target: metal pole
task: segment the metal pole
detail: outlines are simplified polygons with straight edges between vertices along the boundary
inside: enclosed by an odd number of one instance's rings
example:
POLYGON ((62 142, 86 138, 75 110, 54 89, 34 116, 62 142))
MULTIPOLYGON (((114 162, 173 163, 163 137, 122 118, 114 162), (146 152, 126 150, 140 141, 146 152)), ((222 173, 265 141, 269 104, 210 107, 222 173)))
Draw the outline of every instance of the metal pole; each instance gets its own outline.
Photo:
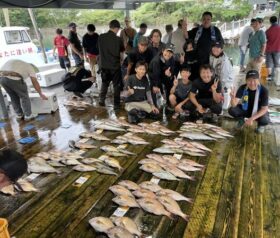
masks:
POLYGON ((3 12, 6 25, 7 26, 9 27, 10 25, 10 21, 8 8, 3 8, 3 12))
POLYGON ((33 9, 29 8, 28 9, 28 10, 33 26, 35 30, 36 35, 38 39, 40 46, 41 47, 44 59, 44 62, 47 63, 48 63, 47 57, 42 39, 38 28, 37 23, 34 16, 33 9))

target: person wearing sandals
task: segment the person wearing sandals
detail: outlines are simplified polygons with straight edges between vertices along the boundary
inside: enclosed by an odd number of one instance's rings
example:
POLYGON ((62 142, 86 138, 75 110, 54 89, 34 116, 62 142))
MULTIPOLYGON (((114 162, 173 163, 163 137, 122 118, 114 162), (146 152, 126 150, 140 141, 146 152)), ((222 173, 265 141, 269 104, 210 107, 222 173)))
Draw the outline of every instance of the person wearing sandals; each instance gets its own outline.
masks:
POLYGON ((188 96, 192 86, 192 84, 189 78, 191 74, 190 69, 189 67, 185 66, 185 67, 181 69, 180 74, 181 74, 181 78, 179 79, 175 79, 173 82, 173 86, 170 92, 170 94, 169 98, 171 106, 175 109, 175 113, 173 114, 172 118, 175 119, 181 114, 183 115, 184 111, 185 113, 184 106, 189 99, 189 97, 188 96))

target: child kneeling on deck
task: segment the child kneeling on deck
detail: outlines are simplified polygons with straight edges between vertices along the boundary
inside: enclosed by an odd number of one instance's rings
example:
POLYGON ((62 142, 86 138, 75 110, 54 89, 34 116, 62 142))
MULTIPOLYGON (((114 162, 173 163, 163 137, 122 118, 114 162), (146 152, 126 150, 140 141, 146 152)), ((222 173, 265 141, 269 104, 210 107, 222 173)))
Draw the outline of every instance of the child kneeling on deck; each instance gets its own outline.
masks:
POLYGON ((190 67, 186 66, 185 67, 181 69, 180 73, 181 75, 181 79, 174 79, 173 83, 173 87, 171 89, 169 99, 170 103, 173 108, 175 108, 175 112, 172 118, 175 119, 181 114, 182 116, 184 113, 184 107, 187 102, 189 99, 188 95, 191 89, 192 84, 189 78, 191 74, 190 69, 190 67))
POLYGON ((149 114, 152 116, 159 113, 158 109, 154 106, 151 94, 151 89, 147 77, 145 76, 147 70, 145 61, 140 61, 136 63, 135 72, 137 73, 128 77, 128 96, 126 99, 125 108, 128 113, 128 121, 131 123, 138 123, 140 118, 145 118, 149 114))
POLYGON ((258 71, 254 70, 249 70, 246 75, 246 84, 241 85, 235 95, 235 90, 232 90, 231 95, 231 106, 228 111, 230 115, 236 118, 240 119, 238 123, 237 128, 241 129, 244 125, 248 126, 252 126, 254 121, 257 121, 258 125, 256 132, 259 133, 264 133, 264 127, 270 122, 268 110, 268 101, 269 95, 268 91, 264 86, 260 84, 259 79, 259 75, 258 71))
POLYGON ((207 65, 201 65, 199 72, 201 77, 192 82, 192 86, 189 97, 190 99, 186 104, 184 108, 189 111, 191 116, 195 118, 203 116, 203 119, 208 119, 212 120, 216 123, 217 117, 222 111, 222 103, 221 84, 219 80, 214 79, 212 70, 211 66, 206 64, 207 65))

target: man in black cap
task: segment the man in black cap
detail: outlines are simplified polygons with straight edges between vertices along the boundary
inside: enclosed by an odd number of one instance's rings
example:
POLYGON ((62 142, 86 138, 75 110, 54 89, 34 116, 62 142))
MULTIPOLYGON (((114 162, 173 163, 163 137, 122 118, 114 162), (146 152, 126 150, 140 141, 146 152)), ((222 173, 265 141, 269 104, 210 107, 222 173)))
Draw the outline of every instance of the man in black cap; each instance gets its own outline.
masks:
POLYGON ((109 28, 110 28, 108 32, 100 35, 98 39, 98 43, 100 56, 101 72, 102 84, 100 93, 99 106, 105 106, 105 102, 107 91, 111 81, 113 82, 114 92, 114 108, 119 110, 120 104, 120 100, 121 78, 121 64, 122 54, 125 50, 123 42, 121 38, 117 34, 120 28, 120 23, 116 20, 112 20, 109 24, 109 28))
POLYGON ((269 92, 264 86, 260 84, 259 79, 259 75, 258 71, 254 70, 249 70, 246 75, 246 84, 240 86, 236 93, 234 89, 232 90, 231 95, 231 106, 229 109, 229 114, 235 118, 239 118, 239 121, 237 127, 241 129, 244 125, 248 126, 252 126, 254 121, 257 121, 258 125, 256 132, 259 133, 264 133, 264 128, 270 121, 268 111, 268 104, 269 92))
POLYGON ((27 163, 23 156, 19 153, 13 150, 7 149, 0 151, 0 189, 9 185, 16 182, 27 170, 27 163))
POLYGON ((150 81, 153 100, 154 103, 156 107, 160 107, 157 104, 156 99, 157 95, 163 94, 163 86, 164 84, 165 94, 168 106, 170 106, 169 98, 171 87, 172 89, 175 72, 175 65, 174 52, 175 48, 173 44, 172 43, 168 43, 165 47, 160 54, 154 57, 149 65, 148 74, 150 81))
POLYGON ((84 60, 83 49, 81 43, 81 42, 78 37, 77 31, 76 27, 78 26, 73 22, 68 25, 69 29, 69 33, 68 40, 69 40, 72 52, 72 55, 74 59, 76 67, 84 64, 84 60))

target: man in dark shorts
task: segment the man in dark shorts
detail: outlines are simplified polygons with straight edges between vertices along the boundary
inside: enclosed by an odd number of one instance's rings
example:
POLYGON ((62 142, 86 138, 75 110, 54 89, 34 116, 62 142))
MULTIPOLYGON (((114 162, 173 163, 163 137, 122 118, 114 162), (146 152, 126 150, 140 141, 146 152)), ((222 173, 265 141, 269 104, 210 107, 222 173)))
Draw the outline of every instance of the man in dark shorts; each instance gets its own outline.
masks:
POLYGON ((246 75, 246 84, 241 85, 235 95, 235 90, 232 90, 231 95, 231 106, 228 111, 230 115, 235 118, 239 118, 239 121, 237 127, 241 129, 244 125, 248 126, 252 126, 254 121, 257 121, 258 125, 256 132, 259 133, 264 133, 264 128, 270 121, 268 111, 268 106, 269 92, 264 86, 260 84, 259 79, 259 75, 258 71, 254 70, 249 70, 246 75))
POLYGON ((148 116, 149 113, 153 117, 154 115, 159 113, 158 109, 154 106, 153 101, 151 95, 151 89, 148 80, 146 76, 147 67, 145 61, 140 61, 136 63, 136 74, 129 76, 128 81, 128 96, 126 99, 125 109, 128 111, 128 121, 131 123, 138 123, 139 119, 148 116))
POLYGON ((190 97, 190 101, 186 102, 185 109, 190 111, 191 116, 197 117, 198 116, 204 116, 207 120, 210 116, 215 122, 217 119, 217 115, 222 112, 222 100, 221 87, 221 83, 213 78, 213 74, 212 69, 210 65, 201 65, 200 68, 200 78, 193 81, 192 86, 189 97, 190 97))

